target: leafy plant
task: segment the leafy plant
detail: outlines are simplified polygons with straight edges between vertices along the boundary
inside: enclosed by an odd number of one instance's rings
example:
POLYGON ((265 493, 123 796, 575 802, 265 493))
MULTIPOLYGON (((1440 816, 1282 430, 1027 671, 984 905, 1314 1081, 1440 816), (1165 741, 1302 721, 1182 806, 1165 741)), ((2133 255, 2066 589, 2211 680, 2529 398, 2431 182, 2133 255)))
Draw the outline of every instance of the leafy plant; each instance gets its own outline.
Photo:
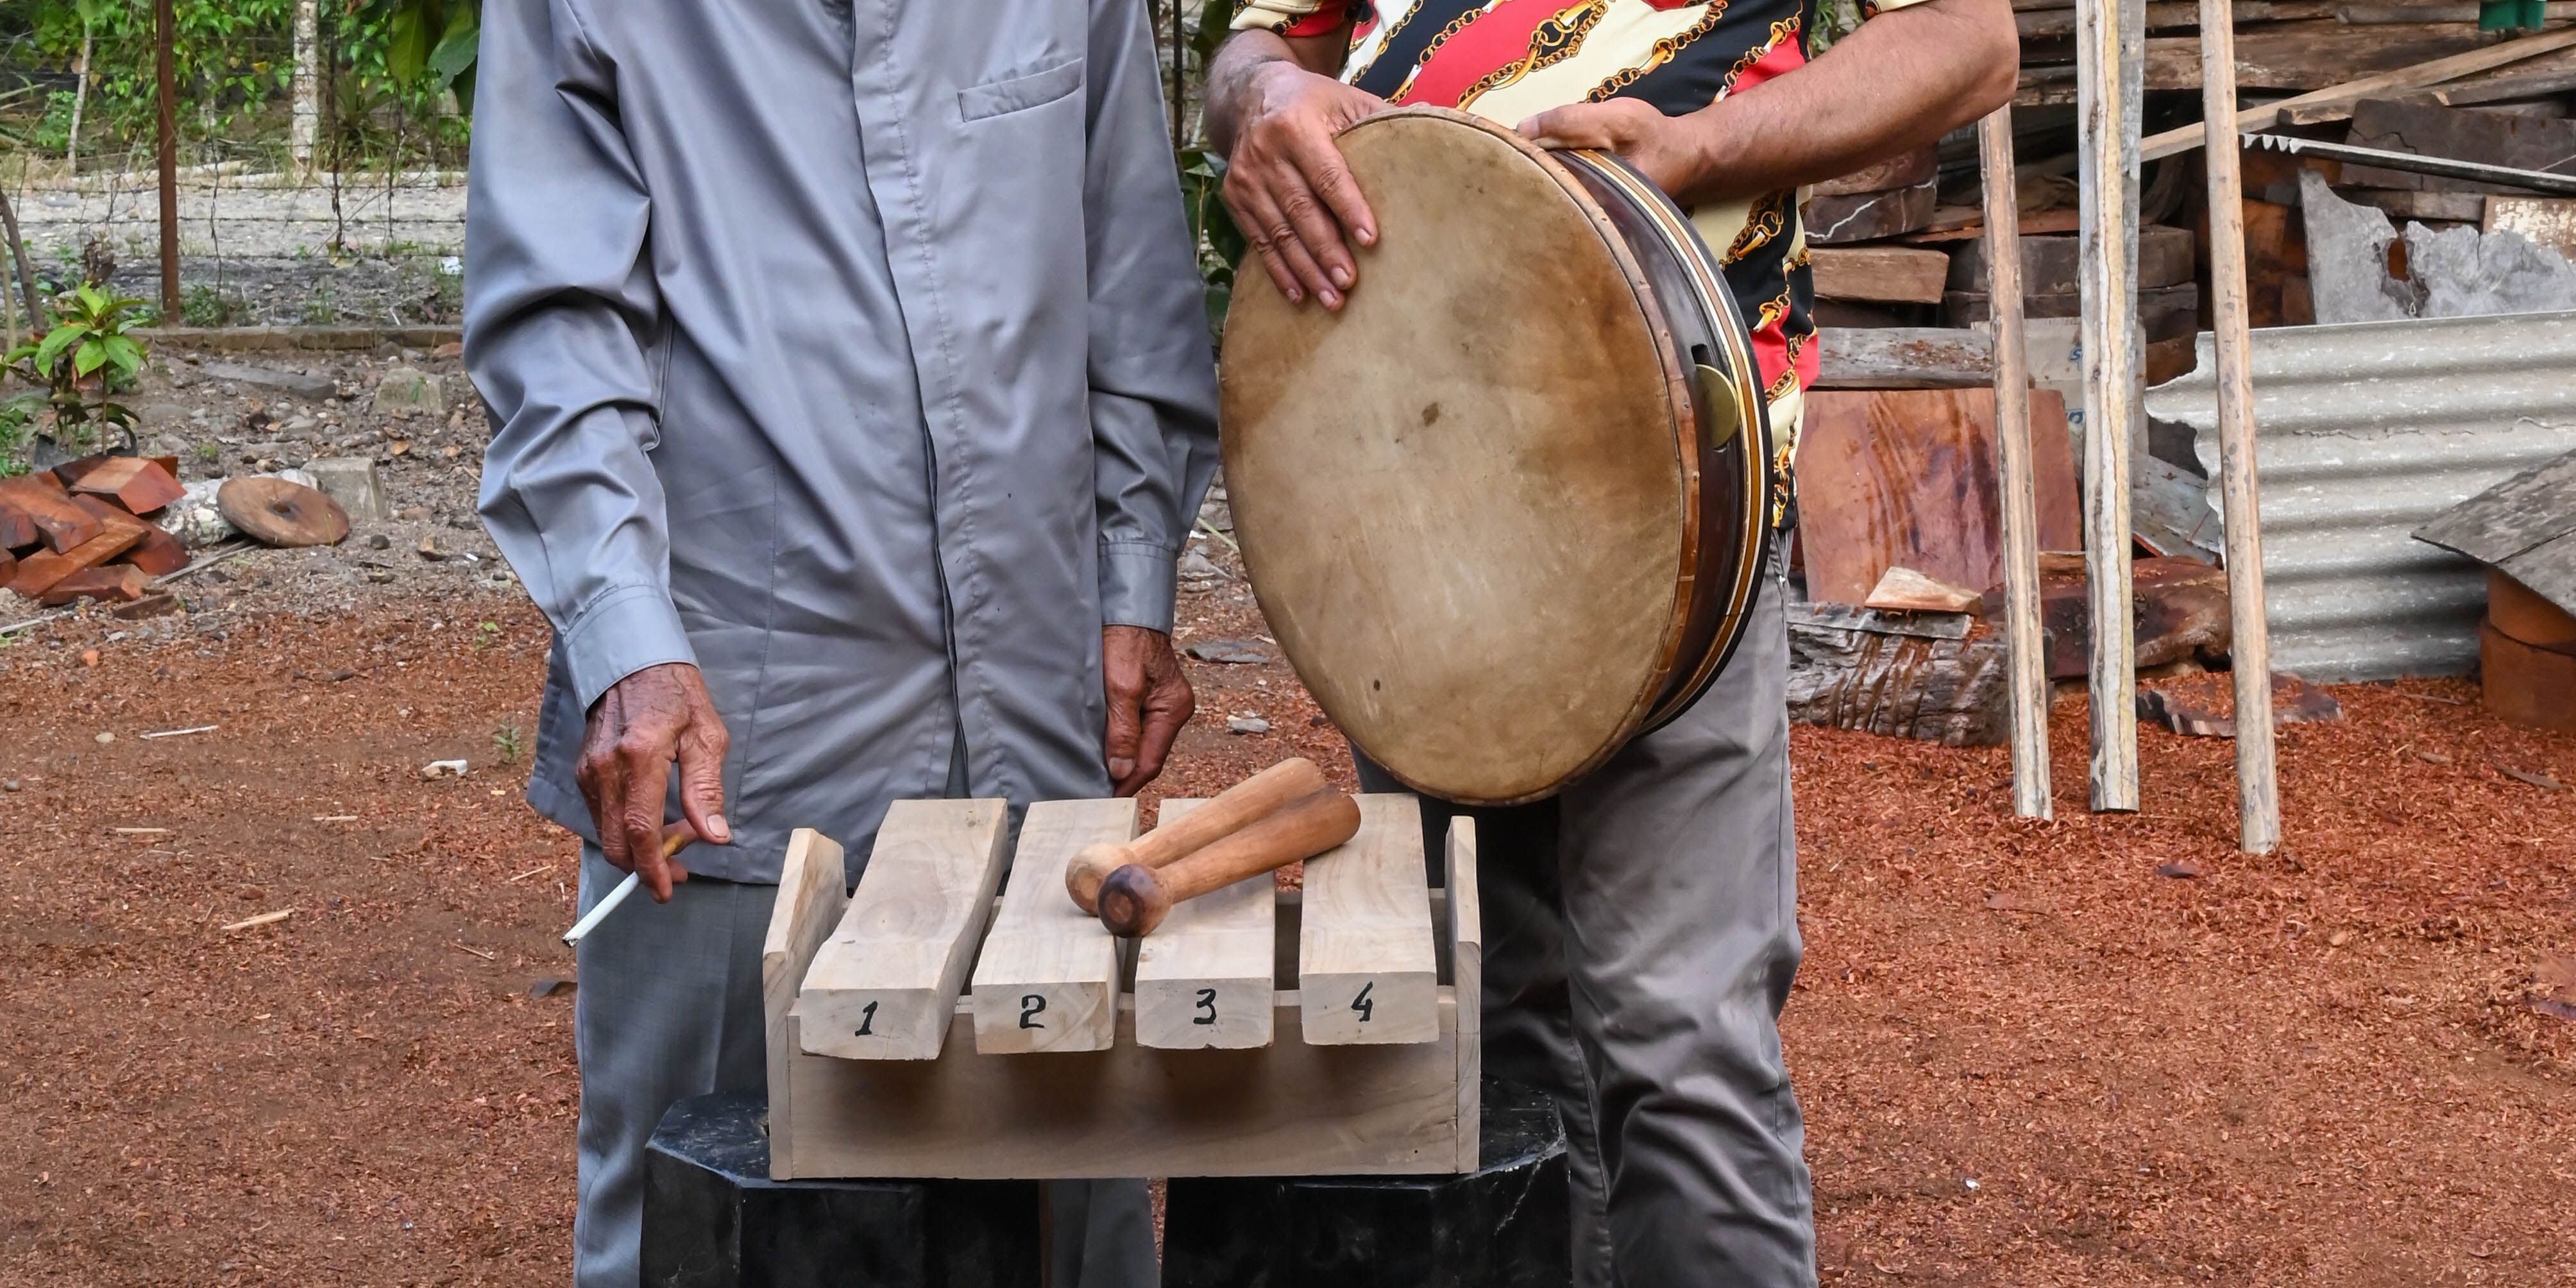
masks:
POLYGON ((500 641, 503 628, 495 621, 486 620, 478 623, 471 647, 478 651, 489 648, 500 641))
POLYGON ((440 90, 453 89, 461 107, 470 113, 474 70, 479 39, 479 0, 395 0, 387 26, 388 41, 384 57, 387 74, 398 83, 420 83, 425 77, 440 90))
POLYGON ((185 322, 192 327, 210 328, 228 326, 242 319, 248 312, 247 302, 237 295, 223 293, 210 286, 200 284, 187 288, 182 303, 182 315, 185 322))
POLYGON ((93 447, 101 427, 119 429, 131 440, 135 417, 131 410, 105 396, 129 386, 145 355, 144 344, 127 333, 143 321, 143 300, 112 296, 85 284, 70 293, 68 306, 56 305, 56 325, 41 338, 0 355, 0 365, 36 388, 10 401, 28 421, 41 409, 51 416, 45 435, 66 452, 93 447))
POLYGON ((515 762, 524 752, 524 735, 520 726, 515 723, 505 723, 496 729, 493 739, 493 743, 496 753, 505 764, 515 762))

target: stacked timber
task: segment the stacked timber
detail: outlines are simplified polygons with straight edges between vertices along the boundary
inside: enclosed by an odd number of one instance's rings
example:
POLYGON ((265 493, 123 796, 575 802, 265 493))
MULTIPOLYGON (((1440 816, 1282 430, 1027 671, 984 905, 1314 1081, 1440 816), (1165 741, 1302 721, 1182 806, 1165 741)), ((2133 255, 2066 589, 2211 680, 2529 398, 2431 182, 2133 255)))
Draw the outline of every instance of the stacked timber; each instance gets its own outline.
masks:
POLYGON ((142 600, 153 580, 183 568, 189 559, 181 542, 146 519, 183 496, 172 458, 97 457, 72 462, 56 469, 0 479, 0 586, 51 606, 86 598, 131 602, 142 600))

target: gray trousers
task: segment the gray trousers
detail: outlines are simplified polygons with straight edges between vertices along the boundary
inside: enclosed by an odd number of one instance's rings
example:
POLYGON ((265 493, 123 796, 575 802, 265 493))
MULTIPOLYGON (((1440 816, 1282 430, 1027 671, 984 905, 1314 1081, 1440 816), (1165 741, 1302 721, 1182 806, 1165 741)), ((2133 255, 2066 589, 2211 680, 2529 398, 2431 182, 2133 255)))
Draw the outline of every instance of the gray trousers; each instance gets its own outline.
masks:
MULTIPOLYGON (((1468 812, 1477 820, 1484 935, 1484 1069, 1491 1075, 1544 1087, 1556 1094, 1569 1135, 1578 1284, 1586 1288, 1675 1288, 1686 1285, 1809 1285, 1815 1282, 1812 1207, 1801 1120, 1775 1027, 1799 960, 1785 701, 1786 651, 1779 578, 1766 578, 1744 642, 1727 670, 1683 717, 1626 747, 1602 768, 1545 802, 1468 812)), ((1435 870, 1452 806, 1425 799, 1425 826, 1435 870)), ((1403 789, 1363 758, 1360 781, 1371 791, 1403 789)))
MULTIPOLYGON (((778 888, 699 878, 677 885, 668 905, 635 896, 576 946, 575 1042, 581 1077, 574 1271, 577 1288, 634 1288, 638 1284, 645 1145, 663 1113, 676 1101, 703 1094, 766 1090, 766 1058, 759 955, 778 888)), ((1048 1283, 1063 1288, 1150 1288, 1158 1279, 1149 1197, 1142 1180, 1052 1184, 1046 1188, 1050 1227, 1048 1283)), ((583 846, 579 904, 585 911, 624 878, 593 846, 583 846)))

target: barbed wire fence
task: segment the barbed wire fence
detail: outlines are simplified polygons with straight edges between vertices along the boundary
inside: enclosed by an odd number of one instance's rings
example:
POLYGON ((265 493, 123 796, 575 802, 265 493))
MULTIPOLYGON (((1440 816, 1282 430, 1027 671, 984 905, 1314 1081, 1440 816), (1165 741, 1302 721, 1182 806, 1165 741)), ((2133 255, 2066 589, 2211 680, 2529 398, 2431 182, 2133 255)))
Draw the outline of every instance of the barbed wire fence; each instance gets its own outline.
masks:
MULTIPOLYGON (((384 34, 347 0, 179 0, 175 58, 179 107, 177 171, 182 299, 167 322, 200 325, 452 324, 460 306, 467 120, 452 94, 397 87, 385 73, 384 34)), ((75 28, 61 14, 85 6, 29 0, 34 18, 0 16, 0 174, 46 295, 93 276, 122 293, 154 300, 158 232, 150 0, 92 0, 105 17, 75 28)), ((1147 0, 1165 73, 1173 137, 1194 203, 1208 198, 1203 147, 1204 66, 1239 0, 1147 0)))
MULTIPOLYGON (((466 121, 452 94, 397 87, 384 75, 381 32, 351 29, 365 14, 338 0, 184 0, 178 27, 178 191, 182 297, 168 324, 214 325, 453 324, 459 306, 466 121)), ((148 0, 109 0, 106 20, 86 39, 36 20, 0 18, 0 174, 46 295, 88 278, 157 303, 158 209, 148 0)))

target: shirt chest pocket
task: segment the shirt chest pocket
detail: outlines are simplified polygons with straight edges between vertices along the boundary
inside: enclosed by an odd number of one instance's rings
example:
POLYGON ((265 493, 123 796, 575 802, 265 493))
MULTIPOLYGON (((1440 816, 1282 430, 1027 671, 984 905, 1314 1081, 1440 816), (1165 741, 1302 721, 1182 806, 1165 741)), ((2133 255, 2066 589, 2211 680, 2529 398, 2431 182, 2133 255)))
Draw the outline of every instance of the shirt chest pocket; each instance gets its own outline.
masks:
POLYGON ((1084 63, 1080 57, 1074 57, 1036 71, 966 88, 957 93, 961 121, 968 123, 1034 109, 1069 98, 1084 85, 1084 63))

